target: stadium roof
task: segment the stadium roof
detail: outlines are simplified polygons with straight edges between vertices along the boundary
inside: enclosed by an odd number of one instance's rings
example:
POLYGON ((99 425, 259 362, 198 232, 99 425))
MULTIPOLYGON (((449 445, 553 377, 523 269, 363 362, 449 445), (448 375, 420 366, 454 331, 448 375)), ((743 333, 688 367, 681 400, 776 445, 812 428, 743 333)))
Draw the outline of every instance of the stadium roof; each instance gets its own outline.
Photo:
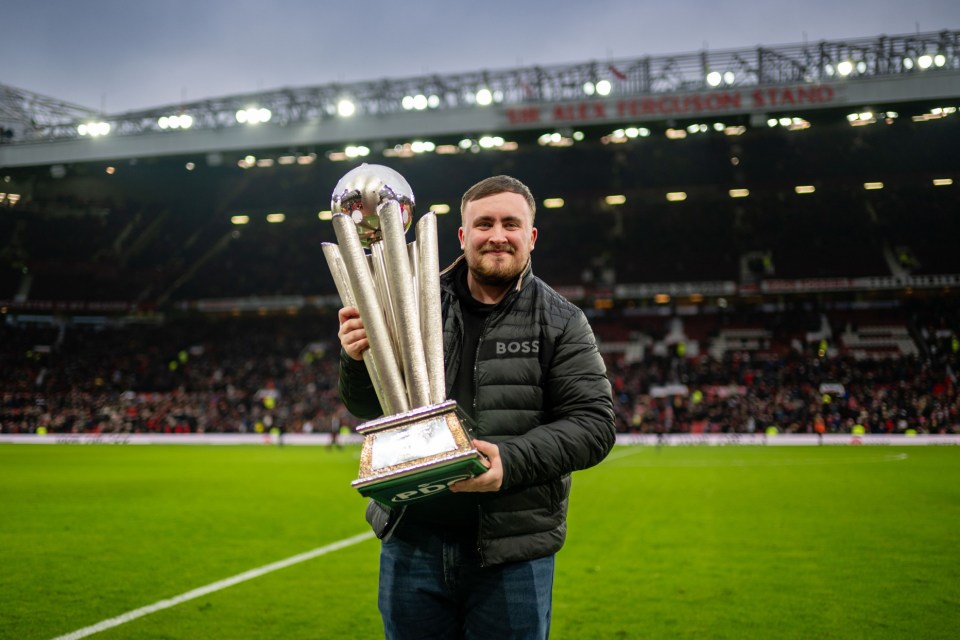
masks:
POLYGON ((906 102, 960 97, 960 30, 681 54, 547 67, 533 67, 297 88, 237 95, 118 114, 101 114, 51 98, 0 85, 0 124, 14 135, 0 146, 0 168, 197 153, 411 140, 428 136, 475 135, 534 130, 568 130, 585 126, 746 115, 765 120, 768 114, 848 107, 855 110, 906 102))

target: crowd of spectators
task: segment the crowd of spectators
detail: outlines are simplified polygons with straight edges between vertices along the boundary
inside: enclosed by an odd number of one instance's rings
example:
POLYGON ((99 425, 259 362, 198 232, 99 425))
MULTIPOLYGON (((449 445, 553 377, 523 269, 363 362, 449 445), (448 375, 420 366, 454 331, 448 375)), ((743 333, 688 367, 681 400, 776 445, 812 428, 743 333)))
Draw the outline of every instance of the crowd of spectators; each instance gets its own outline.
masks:
MULTIPOLYGON (((288 432, 329 432, 357 425, 338 400, 336 386, 338 349, 332 312, 293 316, 182 319, 165 323, 108 327, 6 325, 0 331, 0 432, 29 434, 42 428, 51 433, 171 433, 218 432, 259 433, 275 428, 288 432)), ((960 400, 956 380, 960 356, 954 332, 931 326, 922 328, 931 345, 919 355, 860 360, 847 353, 818 353, 815 347, 759 355, 744 351, 729 352, 722 358, 648 354, 639 362, 627 362, 622 353, 607 353, 608 372, 614 391, 618 431, 638 433, 761 433, 772 426, 785 433, 848 433, 858 428, 870 433, 902 433, 909 429, 932 433, 960 433, 960 400)))

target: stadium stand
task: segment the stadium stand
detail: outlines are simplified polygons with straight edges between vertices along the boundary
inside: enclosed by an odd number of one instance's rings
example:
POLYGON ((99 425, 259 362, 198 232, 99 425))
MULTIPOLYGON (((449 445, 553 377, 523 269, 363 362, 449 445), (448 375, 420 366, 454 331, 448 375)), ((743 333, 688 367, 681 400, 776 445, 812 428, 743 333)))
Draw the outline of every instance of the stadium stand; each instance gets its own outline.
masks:
MULTIPOLYGON (((869 432, 960 432, 960 399, 957 394, 960 318, 956 150, 960 117, 912 118, 929 104, 902 105, 900 117, 854 128, 837 109, 802 114, 812 126, 792 131, 737 116, 726 124, 743 127, 736 136, 711 128, 675 140, 662 134, 673 122, 654 123, 655 135, 611 142, 608 127, 584 126, 584 141, 558 148, 539 145, 536 132, 515 132, 516 149, 370 160, 395 166, 415 188, 421 213, 437 203, 451 207, 438 221, 442 265, 455 259, 460 194, 477 179, 502 172, 518 176, 542 199, 563 198, 562 208, 538 208, 534 270, 588 311, 615 386, 618 427, 622 432, 752 432, 774 425, 782 432, 848 431, 859 423, 869 432)), ((334 239, 330 223, 317 218, 348 163, 330 161, 321 149, 315 162, 241 168, 242 152, 186 169, 187 157, 148 158, 118 163, 77 163, 55 173, 49 166, 4 169, 9 186, 24 197, 0 209, 0 431, 98 432, 175 431, 255 432, 277 425, 289 431, 325 430, 353 422, 335 399, 335 290, 320 248, 334 239), (280 212, 284 221, 268 224, 266 214, 280 212)), ((263 150, 264 158, 290 152, 263 150)))

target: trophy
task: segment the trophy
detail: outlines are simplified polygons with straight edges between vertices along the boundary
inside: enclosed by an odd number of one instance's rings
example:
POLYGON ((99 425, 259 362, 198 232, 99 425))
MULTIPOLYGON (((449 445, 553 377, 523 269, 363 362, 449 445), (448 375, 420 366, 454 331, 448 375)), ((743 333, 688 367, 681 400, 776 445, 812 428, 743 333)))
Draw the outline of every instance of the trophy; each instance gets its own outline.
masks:
POLYGON ((385 416, 356 427, 364 437, 358 479, 351 484, 363 495, 389 506, 397 506, 443 493, 454 483, 486 471, 481 455, 471 444, 472 423, 453 400, 446 400, 442 335, 436 217, 432 211, 422 216, 416 226, 416 240, 407 244, 405 237, 413 218, 414 195, 407 181, 392 168, 364 163, 343 176, 332 193, 333 222, 337 243, 323 243, 323 251, 343 304, 358 308, 371 346, 362 355, 385 416))

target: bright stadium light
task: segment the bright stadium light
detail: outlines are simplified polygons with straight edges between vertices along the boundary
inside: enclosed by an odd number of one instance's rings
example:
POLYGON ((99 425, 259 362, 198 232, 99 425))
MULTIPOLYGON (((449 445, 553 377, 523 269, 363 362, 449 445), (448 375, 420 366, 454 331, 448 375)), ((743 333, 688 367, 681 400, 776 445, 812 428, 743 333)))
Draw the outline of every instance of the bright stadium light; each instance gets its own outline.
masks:
POLYGON ((84 123, 78 126, 77 129, 78 134, 82 136, 98 137, 108 135, 111 129, 111 125, 106 122, 91 122, 89 123, 84 123))
POLYGON ((905 69, 909 70, 913 69, 914 65, 914 62, 912 58, 907 57, 903 59, 902 63, 905 69))
POLYGON ((723 80, 723 77, 721 73, 717 71, 713 71, 707 74, 706 79, 707 84, 712 87, 716 87, 720 85, 723 80))
POLYGON ((409 95, 403 97, 401 101, 401 105, 404 110, 412 110, 414 107, 414 97, 409 95))
POLYGON ((588 96, 592 96, 596 92, 596 88, 593 82, 588 81, 583 84, 583 92, 588 96))
POLYGON ((423 110, 427 108, 428 104, 428 100, 426 96, 422 94, 417 94, 419 95, 414 96, 413 103, 413 108, 416 110, 423 110))
POLYGON ((187 114, 183 114, 181 115, 165 116, 158 118, 158 126, 162 129, 187 129, 193 126, 193 117, 187 114))
POLYGON ((606 96, 610 94, 612 87, 611 83, 607 80, 601 80, 596 83, 596 93, 602 96, 606 96))
POLYGON ((853 62, 848 60, 840 62, 837 66, 837 71, 840 75, 845 77, 849 75, 853 72, 854 66, 853 62))
POLYGON ((237 111, 235 115, 237 123, 255 125, 263 122, 267 122, 272 118, 272 113, 269 109, 265 108, 248 107, 248 108, 237 111))
POLYGON ((488 88, 482 88, 476 92, 476 103, 482 106, 486 106, 490 105, 493 101, 493 95, 488 88))
POLYGON ((415 153, 419 153, 434 152, 436 148, 435 142, 427 141, 421 141, 413 141, 410 145, 411 150, 415 153))
POLYGON ((337 113, 342 117, 350 117, 354 115, 356 110, 356 105, 350 100, 345 98, 340 100, 337 104, 337 113))
POLYGON ((937 54, 933 59, 935 67, 943 67, 946 63, 946 57, 942 54, 937 54))
POLYGON ((435 94, 431 94, 427 99, 428 107, 432 109, 438 108, 440 106, 441 100, 439 96, 435 94))
POLYGON ((730 85, 734 84, 736 77, 734 72, 730 71, 726 71, 723 75, 723 79, 726 84, 730 85))
POLYGON ((928 54, 924 54, 918 58, 918 66, 922 69, 928 69, 933 63, 933 57, 928 54))
POLYGON ((367 146, 359 145, 354 146, 352 145, 346 147, 344 153, 349 158, 365 157, 370 154, 370 150, 367 146))
POLYGON ((548 209, 561 208, 564 206, 565 202, 563 198, 555 197, 557 198, 548 198, 543 201, 543 206, 548 209))

